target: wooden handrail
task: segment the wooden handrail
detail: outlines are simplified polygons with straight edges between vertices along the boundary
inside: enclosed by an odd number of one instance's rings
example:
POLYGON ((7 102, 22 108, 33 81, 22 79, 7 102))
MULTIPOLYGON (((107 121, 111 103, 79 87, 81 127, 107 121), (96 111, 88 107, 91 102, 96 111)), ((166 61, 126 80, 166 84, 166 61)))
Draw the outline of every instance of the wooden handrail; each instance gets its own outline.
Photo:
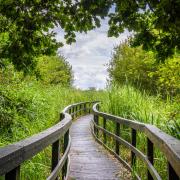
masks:
MULTIPOLYGON (((179 180, 180 176, 180 141, 177 139, 167 134, 159 129, 155 126, 123 118, 105 113, 99 111, 99 103, 95 103, 93 107, 94 118, 92 122, 93 126, 91 127, 94 136, 97 140, 99 142, 105 147, 109 150, 127 167, 132 171, 132 169, 136 162, 136 156, 140 158, 146 165, 148 170, 147 176, 148 180, 155 179, 160 180, 161 178, 153 165, 154 162, 153 153, 154 146, 158 148, 165 156, 167 158, 168 170, 168 180, 179 180), (136 131, 142 132, 146 135, 147 139, 147 156, 142 152, 136 148, 136 131), (127 148, 131 150, 131 166, 124 160, 119 156, 119 144, 123 144, 127 148), (120 136, 120 125, 125 125, 132 129, 131 137, 132 141, 131 144, 125 140, 120 136), (115 134, 111 132, 106 129, 106 121, 111 121, 116 123, 116 132, 115 134), (107 139, 106 135, 111 137, 116 141, 115 151, 111 149, 107 146, 107 139), (103 119, 103 127, 100 126, 98 121, 101 116, 103 119), (103 141, 100 140, 99 135, 100 130, 103 134, 103 141)), ((138 179, 140 177, 137 175, 138 179)))
POLYGON ((97 101, 93 102, 82 102, 70 105, 65 108, 60 115, 60 122, 44 131, 25 139, 13 144, 0 148, 0 175, 5 175, 5 180, 16 180, 20 179, 20 165, 27 160, 30 159, 37 154, 47 147, 47 146, 52 145, 52 162, 51 173, 48 178, 49 180, 56 179, 60 171, 62 170, 62 178, 67 180, 68 168, 68 155, 71 143, 69 135, 69 130, 72 123, 72 119, 77 117, 83 114, 88 114, 92 109, 93 104, 97 102, 97 101), (61 159, 59 158, 60 154, 60 137, 64 139, 62 147, 63 147, 63 155, 61 159))

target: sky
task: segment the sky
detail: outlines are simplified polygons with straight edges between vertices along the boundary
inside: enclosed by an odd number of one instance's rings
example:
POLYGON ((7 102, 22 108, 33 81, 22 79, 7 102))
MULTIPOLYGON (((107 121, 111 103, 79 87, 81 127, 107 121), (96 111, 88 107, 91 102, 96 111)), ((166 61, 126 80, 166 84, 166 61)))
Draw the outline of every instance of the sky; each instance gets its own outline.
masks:
MULTIPOLYGON (((107 18, 101 22, 101 27, 97 29, 88 32, 87 34, 83 33, 77 33, 76 42, 71 45, 64 44, 64 46, 59 49, 58 52, 65 57, 68 62, 72 65, 72 69, 74 74, 74 87, 82 89, 87 89, 90 87, 94 87, 97 89, 101 89, 105 88, 108 76, 107 69, 107 65, 110 60, 112 56, 112 52, 114 47, 118 45, 120 42, 125 40, 129 34, 126 32, 122 34, 117 38, 113 37, 107 37, 107 33, 108 27, 107 18)), ((63 38, 64 34, 62 30, 58 28, 53 30, 57 33, 56 38, 58 41, 65 42, 63 38)))

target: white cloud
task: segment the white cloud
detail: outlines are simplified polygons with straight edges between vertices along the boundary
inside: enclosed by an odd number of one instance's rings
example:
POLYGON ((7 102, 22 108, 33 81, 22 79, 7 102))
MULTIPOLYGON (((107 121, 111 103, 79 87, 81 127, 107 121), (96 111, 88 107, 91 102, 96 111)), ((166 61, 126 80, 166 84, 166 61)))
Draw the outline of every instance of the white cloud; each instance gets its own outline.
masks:
MULTIPOLYGON (((75 80, 74 84, 75 86, 83 89, 87 89, 89 87, 104 88, 106 84, 107 74, 106 68, 105 64, 107 64, 111 57, 112 50, 114 46, 118 45, 121 41, 125 40, 129 34, 129 33, 126 32, 121 35, 117 38, 113 37, 108 38, 107 35, 107 20, 103 20, 101 28, 88 32, 87 34, 83 33, 82 34, 78 33, 77 34, 76 43, 69 45, 65 44, 62 48, 59 49, 59 52, 65 56, 72 66, 74 73, 75 80)), ((61 30, 56 29, 55 30, 57 33, 56 39, 64 43, 63 35, 63 31, 61 30)))

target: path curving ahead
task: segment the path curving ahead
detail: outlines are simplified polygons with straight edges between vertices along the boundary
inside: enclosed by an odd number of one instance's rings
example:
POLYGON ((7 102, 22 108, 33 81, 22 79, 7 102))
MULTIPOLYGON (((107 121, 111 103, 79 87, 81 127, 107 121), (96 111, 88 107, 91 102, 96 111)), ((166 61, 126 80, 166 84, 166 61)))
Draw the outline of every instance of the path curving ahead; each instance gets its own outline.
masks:
POLYGON ((95 141, 91 133, 90 128, 90 120, 91 120, 93 116, 91 115, 86 115, 88 116, 84 116, 73 122, 73 124, 70 130, 72 140, 72 144, 70 152, 70 170, 69 179, 74 180, 109 180, 130 179, 125 175, 126 178, 122 178, 127 171, 128 170, 124 169, 117 159, 116 159, 111 155, 101 146, 95 141))

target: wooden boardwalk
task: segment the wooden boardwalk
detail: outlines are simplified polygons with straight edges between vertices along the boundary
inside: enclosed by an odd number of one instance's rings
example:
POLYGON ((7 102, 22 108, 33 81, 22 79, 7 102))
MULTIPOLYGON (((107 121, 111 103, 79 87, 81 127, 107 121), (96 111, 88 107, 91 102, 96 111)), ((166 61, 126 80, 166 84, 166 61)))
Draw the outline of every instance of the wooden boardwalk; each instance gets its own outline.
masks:
POLYGON ((118 160, 117 160, 111 155, 101 146, 95 141, 90 131, 90 120, 92 119, 92 115, 88 115, 80 118, 78 120, 74 121, 70 131, 72 139, 72 144, 70 152, 70 170, 69 179, 86 180, 113 180, 124 179, 123 177, 122 179, 123 172, 121 171, 126 171, 125 173, 127 174, 127 172, 119 162, 118 160))
MULTIPOLYGON (((0 148, 0 176, 6 176, 2 179, 10 180, 14 179, 19 180, 20 178, 21 164, 32 158, 47 147, 51 145, 52 151, 51 172, 47 178, 47 180, 61 179, 82 180, 118 180, 116 179, 125 180, 132 179, 130 172, 115 158, 121 159, 128 169, 132 171, 134 166, 137 164, 135 157, 138 157, 143 163, 145 165, 148 173, 142 175, 141 170, 136 173, 137 179, 140 179, 139 175, 146 179, 162 179, 153 165, 154 159, 154 147, 159 149, 165 156, 167 160, 167 168, 165 165, 161 168, 165 168, 168 175, 167 180, 179 180, 180 176, 180 141, 157 128, 156 126, 126 119, 102 112, 98 112, 99 104, 96 102, 82 102, 70 105, 64 108, 60 115, 59 122, 53 126, 35 135, 4 147, 0 148), (143 133, 146 137, 146 141, 145 145, 147 150, 145 153, 136 148, 138 146, 137 137, 138 132, 143 133), (121 125, 125 125, 131 129, 131 144, 119 134, 121 125), (90 131, 90 120, 94 126, 93 133, 98 141, 103 140, 102 144, 110 150, 116 157, 113 156, 94 140, 90 131), (122 159, 118 156, 122 154, 122 145, 130 151, 131 151, 131 156, 128 155, 122 159), (116 128, 115 127, 114 132, 108 131, 106 124, 110 120, 116 128), (112 149, 107 146, 113 139, 115 147, 112 149), (78 118, 82 113, 89 114, 91 111, 94 115, 89 115, 78 118), (99 125, 99 120, 101 117, 103 121, 103 126, 99 125), (100 131, 103 132, 103 137, 96 136, 100 131), (69 130, 70 130, 72 141, 69 138, 69 130), (72 118, 74 119, 79 118, 75 120, 72 126, 72 118), (69 154, 71 160, 67 162, 69 154), (120 149, 118 148, 121 143, 120 149)), ((143 172, 145 167, 143 167, 143 172)))

